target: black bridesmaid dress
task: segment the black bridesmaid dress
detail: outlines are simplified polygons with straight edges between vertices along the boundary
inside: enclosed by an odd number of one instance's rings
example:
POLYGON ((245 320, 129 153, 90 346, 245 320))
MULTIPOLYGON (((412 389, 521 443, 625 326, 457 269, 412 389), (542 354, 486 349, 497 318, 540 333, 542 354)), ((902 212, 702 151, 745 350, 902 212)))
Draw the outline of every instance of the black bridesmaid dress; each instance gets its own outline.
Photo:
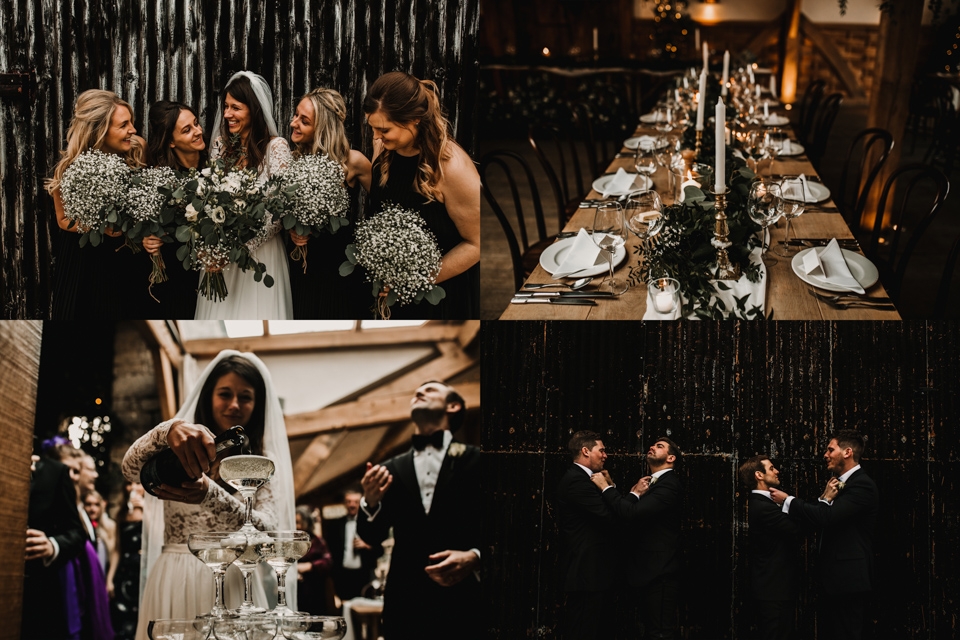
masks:
MULTIPOLYGON (((175 241, 166 243, 161 248, 161 256, 164 262, 167 281, 152 285, 152 293, 156 300, 148 297, 145 306, 143 317, 147 319, 194 319, 197 301, 197 291, 200 275, 196 270, 185 270, 181 261, 177 259, 176 253, 181 244, 175 241)), ((148 265, 147 273, 142 275, 142 285, 146 286, 152 265, 150 259, 146 258, 148 265)))
MULTIPOLYGON (((380 186, 380 165, 379 160, 373 164, 371 191, 367 209, 368 217, 380 211, 385 203, 390 202, 418 212, 436 237, 441 254, 445 255, 463 240, 459 233, 444 204, 438 201, 427 202, 424 196, 416 192, 413 186, 420 156, 407 157, 394 153, 391 162, 388 183, 380 186)), ((425 301, 400 307, 397 303, 391 307, 391 319, 479 319, 479 262, 466 271, 441 283, 446 295, 437 306, 425 301)), ((365 292, 369 297, 369 307, 374 303, 368 282, 365 292)))

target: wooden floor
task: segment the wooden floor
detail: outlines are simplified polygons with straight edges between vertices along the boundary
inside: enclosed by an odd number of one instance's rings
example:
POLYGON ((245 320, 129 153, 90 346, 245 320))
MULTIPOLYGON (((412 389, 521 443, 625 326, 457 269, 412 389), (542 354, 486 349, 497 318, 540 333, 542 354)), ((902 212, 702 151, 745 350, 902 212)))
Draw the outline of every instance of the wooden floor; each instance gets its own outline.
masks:
MULTIPOLYGON (((951 178, 951 191, 937 219, 927 232, 910 265, 904 284, 900 310, 904 319, 929 318, 942 273, 943 263, 951 244, 960 231, 960 170, 955 169, 951 178)), ((511 262, 502 228, 486 204, 482 202, 481 229, 481 247, 483 258, 481 262, 481 320, 496 320, 508 304, 514 291, 511 262)), ((846 153, 855 134, 866 127, 867 109, 865 105, 843 105, 834 126, 832 136, 820 168, 820 175, 828 185, 838 183, 846 153)), ((506 139, 483 135, 481 131, 480 155, 495 149, 508 149, 521 154, 539 171, 535 158, 526 139, 506 139)), ((902 151, 901 163, 922 161, 931 139, 918 139, 915 144, 910 135, 905 142, 897 141, 902 151)), ((960 272, 954 278, 951 293, 950 318, 960 318, 960 272)), ((556 221, 547 219, 547 231, 552 234, 558 231, 556 221)), ((538 175, 538 183, 543 194, 548 188, 546 179, 538 175)), ((490 187, 495 190, 503 185, 494 180, 490 187)), ((532 223, 528 222, 528 230, 535 235, 532 223)))

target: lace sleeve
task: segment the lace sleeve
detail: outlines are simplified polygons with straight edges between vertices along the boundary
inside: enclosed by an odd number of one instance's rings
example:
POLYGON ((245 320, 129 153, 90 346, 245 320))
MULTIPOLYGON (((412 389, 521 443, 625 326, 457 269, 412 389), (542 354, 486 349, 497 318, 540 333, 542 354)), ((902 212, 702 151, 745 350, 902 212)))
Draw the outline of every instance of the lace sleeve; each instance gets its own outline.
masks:
POLYGON ((146 461, 167 447, 167 437, 171 426, 174 420, 169 420, 155 427, 142 436, 132 444, 125 454, 121 466, 121 471, 127 480, 133 482, 140 482, 140 471, 146 461))
MULTIPOLYGON (((239 494, 231 494, 218 484, 211 480, 206 498, 199 505, 202 511, 207 512, 216 520, 218 526, 227 531, 239 529, 244 523, 245 511, 245 505, 242 498, 239 494)), ((258 530, 275 530, 278 525, 278 517, 274 495, 269 481, 258 491, 254 500, 254 508, 251 514, 252 523, 258 530)))
POLYGON ((276 176, 288 169, 293 160, 292 154, 288 145, 285 139, 278 137, 274 137, 268 144, 266 157, 264 161, 266 169, 267 179, 276 176))
POLYGON ((216 160, 221 156, 223 147, 223 140, 219 135, 211 146, 211 148, 209 156, 210 160, 216 160))

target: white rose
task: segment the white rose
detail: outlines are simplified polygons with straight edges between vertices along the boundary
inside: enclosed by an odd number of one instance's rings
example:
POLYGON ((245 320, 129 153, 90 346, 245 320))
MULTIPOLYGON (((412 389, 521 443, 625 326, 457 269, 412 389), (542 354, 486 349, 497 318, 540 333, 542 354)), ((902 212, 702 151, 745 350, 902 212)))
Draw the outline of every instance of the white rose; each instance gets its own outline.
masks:
POLYGON ((198 212, 191 203, 186 206, 186 217, 188 221, 193 222, 197 220, 198 212))
POLYGON ((211 218, 215 223, 220 224, 225 221, 225 213, 222 207, 219 206, 212 210, 211 214, 211 218))
POLYGON ((212 168, 209 167, 205 168, 201 171, 201 175, 208 177, 211 176, 211 169, 212 168))

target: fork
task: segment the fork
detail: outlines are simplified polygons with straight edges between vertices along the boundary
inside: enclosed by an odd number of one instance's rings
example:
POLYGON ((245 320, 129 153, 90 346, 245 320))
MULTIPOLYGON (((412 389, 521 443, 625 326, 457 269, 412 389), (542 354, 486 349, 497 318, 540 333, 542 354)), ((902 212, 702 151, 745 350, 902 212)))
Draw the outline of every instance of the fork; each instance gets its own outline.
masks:
POLYGON ((842 303, 825 301, 830 306, 839 310, 845 310, 851 308, 870 308, 874 309, 896 311, 896 307, 891 303, 871 303, 864 301, 854 301, 842 303))
POLYGON ((847 294, 830 295, 822 294, 810 288, 810 293, 816 297, 826 302, 831 303, 854 302, 859 301, 881 303, 892 303, 889 297, 872 298, 862 295, 853 293, 847 294))

